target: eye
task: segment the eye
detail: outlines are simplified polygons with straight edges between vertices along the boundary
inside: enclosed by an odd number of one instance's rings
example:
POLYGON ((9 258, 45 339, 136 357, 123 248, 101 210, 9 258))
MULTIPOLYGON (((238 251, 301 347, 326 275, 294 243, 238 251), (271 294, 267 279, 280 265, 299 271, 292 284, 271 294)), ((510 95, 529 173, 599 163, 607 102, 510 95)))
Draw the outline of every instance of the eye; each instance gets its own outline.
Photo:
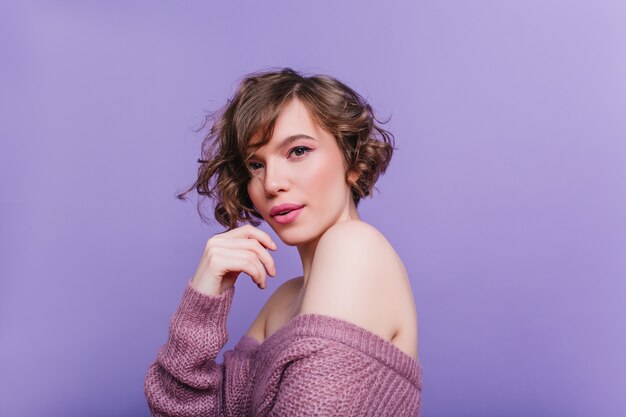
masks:
POLYGON ((251 171, 257 171, 255 170, 260 169, 260 165, 263 165, 257 162, 252 162, 248 164, 248 166, 251 171))
MULTIPOLYGON (((306 146, 297 146, 291 149, 290 148, 288 155, 294 154, 297 157, 301 157, 312 150, 312 149, 306 146)), ((255 172, 263 167, 263 164, 258 162, 250 162, 247 166, 251 172, 255 172)))
POLYGON ((292 148, 289 152, 290 155, 295 152, 296 156, 301 156, 311 151, 311 149, 305 146, 299 146, 292 148))

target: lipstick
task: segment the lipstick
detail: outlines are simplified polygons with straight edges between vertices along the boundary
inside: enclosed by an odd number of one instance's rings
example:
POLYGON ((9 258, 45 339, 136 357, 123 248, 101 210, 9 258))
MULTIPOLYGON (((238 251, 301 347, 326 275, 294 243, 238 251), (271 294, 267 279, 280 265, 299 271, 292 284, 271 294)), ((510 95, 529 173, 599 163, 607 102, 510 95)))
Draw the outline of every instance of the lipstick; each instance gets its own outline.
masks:
POLYGON ((299 208, 288 211, 286 214, 277 214, 271 217, 276 221, 276 223, 284 225, 284 224, 288 224, 294 222, 302 211, 304 207, 303 205, 299 208))

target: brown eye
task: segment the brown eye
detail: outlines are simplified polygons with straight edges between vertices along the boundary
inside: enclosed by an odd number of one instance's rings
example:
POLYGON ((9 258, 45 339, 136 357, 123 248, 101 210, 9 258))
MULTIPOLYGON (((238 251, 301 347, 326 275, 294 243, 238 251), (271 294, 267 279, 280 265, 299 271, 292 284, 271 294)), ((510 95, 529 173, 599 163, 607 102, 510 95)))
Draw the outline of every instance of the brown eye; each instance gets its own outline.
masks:
POLYGON ((290 155, 295 152, 296 156, 301 156, 311 151, 311 149, 305 146, 299 146, 292 148, 289 153, 290 155), (301 151, 303 152, 298 152, 301 151))
POLYGON ((253 163, 249 163, 248 166, 251 171, 254 171, 261 168, 262 167, 258 166, 262 164, 255 162, 251 162, 253 163))

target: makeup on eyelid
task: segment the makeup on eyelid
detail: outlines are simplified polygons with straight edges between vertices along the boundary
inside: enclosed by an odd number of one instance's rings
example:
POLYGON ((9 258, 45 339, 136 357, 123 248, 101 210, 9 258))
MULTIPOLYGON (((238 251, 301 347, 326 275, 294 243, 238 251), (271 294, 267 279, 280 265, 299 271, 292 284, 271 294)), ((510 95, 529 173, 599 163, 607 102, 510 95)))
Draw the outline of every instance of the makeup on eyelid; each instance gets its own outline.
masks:
MULTIPOLYGON (((293 154, 296 159, 298 159, 302 158, 307 154, 313 151, 314 149, 307 146, 301 145, 292 148, 288 151, 288 155, 292 155, 293 154), (304 153, 297 155, 294 154, 294 151, 299 149, 303 149, 304 153)), ((260 163, 256 161, 253 161, 248 164, 248 168, 252 171, 256 171, 256 169, 254 169, 249 165, 260 163)))
MULTIPOLYGON (((276 147, 277 149, 281 149, 290 145, 295 142, 299 140, 303 140, 307 141, 316 142, 318 141, 318 139, 312 136, 304 134, 296 134, 289 136, 282 140, 276 147)), ((251 157, 255 157, 255 154, 252 154, 251 157)), ((249 148, 253 146, 251 145, 250 144, 249 148)))

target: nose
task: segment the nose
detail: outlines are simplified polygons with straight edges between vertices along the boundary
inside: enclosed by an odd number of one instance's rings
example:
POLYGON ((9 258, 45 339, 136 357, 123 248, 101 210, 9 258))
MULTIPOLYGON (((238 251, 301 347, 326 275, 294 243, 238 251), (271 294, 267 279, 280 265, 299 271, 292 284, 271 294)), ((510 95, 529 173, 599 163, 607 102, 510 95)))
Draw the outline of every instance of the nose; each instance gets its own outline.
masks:
POLYGON ((265 177, 263 182, 265 193, 269 196, 274 196, 281 192, 288 190, 289 183, 288 176, 286 170, 278 164, 275 163, 271 164, 268 162, 265 169, 265 177))

